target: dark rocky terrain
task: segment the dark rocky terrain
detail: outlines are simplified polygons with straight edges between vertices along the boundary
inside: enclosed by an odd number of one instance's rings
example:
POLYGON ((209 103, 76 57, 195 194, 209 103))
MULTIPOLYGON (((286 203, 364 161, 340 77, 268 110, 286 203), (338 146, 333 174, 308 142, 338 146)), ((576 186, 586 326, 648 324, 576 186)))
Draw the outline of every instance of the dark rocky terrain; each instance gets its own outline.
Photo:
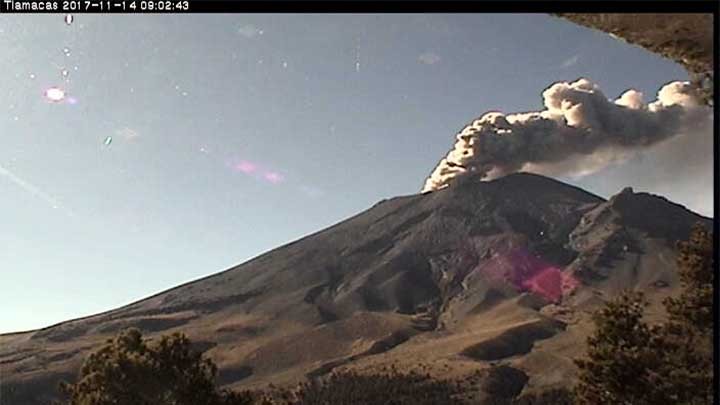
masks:
POLYGON ((688 13, 683 14, 631 13, 563 13, 557 15, 575 23, 611 34, 618 39, 640 47, 676 62, 683 66, 690 74, 705 102, 712 105, 713 95, 714 65, 713 15, 709 13, 704 14, 688 13))
POLYGON ((87 353, 125 327, 136 326, 150 336, 177 331, 186 332, 220 367, 219 383, 232 388, 290 384, 342 368, 371 373, 391 365, 444 378, 466 378, 480 370, 486 375, 467 394, 482 402, 499 392, 493 381, 502 379, 504 396, 517 397, 568 385, 576 372, 571 359, 581 354, 589 328, 588 311, 625 288, 643 289, 654 304, 650 313, 659 313, 659 300, 677 290, 674 241, 686 238, 697 220, 711 227, 711 221, 661 197, 625 189, 607 201, 575 187, 542 176, 518 173, 485 183, 465 177, 439 192, 386 199, 364 212, 327 229, 274 250, 229 270, 180 286, 119 309, 35 331, 0 336, 0 362, 4 405, 34 405, 54 396, 57 380, 73 378, 87 353))

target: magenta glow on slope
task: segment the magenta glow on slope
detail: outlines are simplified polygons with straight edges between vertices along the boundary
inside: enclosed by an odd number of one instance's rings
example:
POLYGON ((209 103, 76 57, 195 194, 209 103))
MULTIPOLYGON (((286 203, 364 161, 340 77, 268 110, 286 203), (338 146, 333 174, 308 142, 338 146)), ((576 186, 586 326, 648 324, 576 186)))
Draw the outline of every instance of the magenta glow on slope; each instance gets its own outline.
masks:
POLYGON ((498 255, 479 265, 477 270, 487 278, 491 280, 508 282, 519 291, 532 293, 538 295, 551 302, 557 303, 568 293, 576 288, 580 284, 575 278, 567 274, 560 268, 532 254, 524 248, 515 248, 507 254, 498 255))

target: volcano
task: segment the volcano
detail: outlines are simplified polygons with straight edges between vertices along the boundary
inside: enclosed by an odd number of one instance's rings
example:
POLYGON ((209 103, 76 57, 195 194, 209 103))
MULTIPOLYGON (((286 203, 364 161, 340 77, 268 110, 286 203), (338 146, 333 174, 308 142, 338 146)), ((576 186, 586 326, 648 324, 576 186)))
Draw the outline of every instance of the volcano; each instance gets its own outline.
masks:
MULTIPOLYGON (((514 369, 513 390, 506 397, 517 397, 568 385, 577 373, 571 359, 582 354, 591 325, 588 313, 626 288, 643 290, 651 302, 650 315, 660 313, 660 299, 676 292, 679 283, 675 271, 675 241, 687 238, 693 224, 700 222, 709 228, 712 221, 658 196, 626 189, 607 200, 562 182, 534 174, 516 173, 491 181, 479 181, 468 175, 439 191, 384 200, 356 216, 222 272, 177 287, 118 309, 38 330, 0 336, 0 358, 3 405, 32 405, 54 398, 59 379, 73 381, 86 355, 125 327, 137 327, 150 337, 178 331, 185 333, 219 366, 219 384, 227 388, 261 388, 271 383, 279 387, 347 368, 369 373, 389 366, 445 378, 463 378, 479 371, 501 367, 514 369)), ((477 384, 475 398, 492 400, 486 384, 477 384)))

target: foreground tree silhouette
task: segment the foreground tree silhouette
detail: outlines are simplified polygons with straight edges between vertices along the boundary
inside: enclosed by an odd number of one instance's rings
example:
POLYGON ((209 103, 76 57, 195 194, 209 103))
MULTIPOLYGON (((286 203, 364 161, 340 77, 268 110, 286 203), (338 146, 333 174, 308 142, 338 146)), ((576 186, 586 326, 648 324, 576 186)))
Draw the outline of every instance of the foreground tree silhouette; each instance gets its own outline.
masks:
POLYGON ((138 329, 128 329, 113 339, 108 340, 106 345, 88 357, 82 367, 78 381, 74 384, 61 383, 60 391, 68 399, 57 403, 63 405, 249 405, 254 401, 249 393, 238 393, 217 390, 214 384, 217 368, 209 359, 204 359, 201 353, 194 351, 188 338, 181 334, 176 334, 161 337, 157 342, 146 342, 138 329))
POLYGON ((713 368, 712 358, 713 320, 712 306, 713 298, 713 260, 712 235, 698 224, 693 230, 689 241, 679 243, 678 269, 682 291, 678 298, 667 298, 664 303, 669 318, 661 324, 650 325, 642 320, 647 303, 642 294, 637 292, 627 292, 609 303, 594 316, 596 330, 588 339, 587 359, 575 360, 580 370, 579 383, 574 391, 578 404, 611 403, 621 405, 639 405, 662 404, 695 405, 712 404, 713 368))
POLYGON ((682 291, 678 298, 667 298, 664 303, 669 314, 671 322, 711 339, 713 331, 713 283, 714 278, 713 263, 713 235, 700 225, 696 225, 689 240, 678 244, 679 250, 678 265, 682 291))

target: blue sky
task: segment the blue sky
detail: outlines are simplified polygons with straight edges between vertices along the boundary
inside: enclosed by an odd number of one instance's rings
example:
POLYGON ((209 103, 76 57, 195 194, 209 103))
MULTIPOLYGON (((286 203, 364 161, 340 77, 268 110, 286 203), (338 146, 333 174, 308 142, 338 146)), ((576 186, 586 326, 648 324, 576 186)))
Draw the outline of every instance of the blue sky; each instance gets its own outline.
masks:
MULTIPOLYGON (((365 209, 384 198, 418 192, 430 171, 452 146, 454 134, 474 118, 489 110, 511 112, 541 109, 541 92, 555 81, 587 77, 598 83, 608 97, 616 97, 629 88, 639 89, 651 100, 664 83, 688 78, 679 66, 605 35, 544 15, 331 15, 254 15, 77 15, 72 25, 65 24, 62 15, 0 16, 0 66, 5 78, 0 84, 4 114, 0 115, 0 296, 0 332, 29 329, 114 308, 190 280, 228 268, 275 247, 321 229, 365 209), (66 91, 66 103, 49 103, 42 92, 55 85, 66 91)), ((697 184, 672 190, 662 176, 662 160, 649 154, 583 179, 567 180, 606 197, 629 185, 665 194, 670 198, 709 215, 713 192, 697 194, 697 184)))

